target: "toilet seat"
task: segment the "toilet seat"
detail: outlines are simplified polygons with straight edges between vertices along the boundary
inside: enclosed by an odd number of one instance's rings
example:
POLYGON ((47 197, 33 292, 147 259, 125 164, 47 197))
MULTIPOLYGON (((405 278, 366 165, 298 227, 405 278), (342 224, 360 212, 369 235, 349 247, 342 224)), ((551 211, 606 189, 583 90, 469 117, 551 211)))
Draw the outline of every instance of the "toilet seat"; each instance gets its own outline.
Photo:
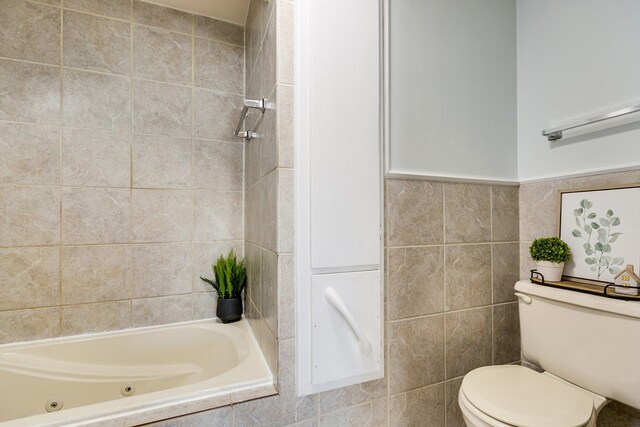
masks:
POLYGON ((585 392, 554 378, 517 365, 503 365, 478 368, 470 372, 464 377, 460 390, 461 395, 478 411, 482 414, 497 421, 496 425, 505 425, 524 427, 581 427, 588 424, 594 413, 594 402, 591 396, 585 392))

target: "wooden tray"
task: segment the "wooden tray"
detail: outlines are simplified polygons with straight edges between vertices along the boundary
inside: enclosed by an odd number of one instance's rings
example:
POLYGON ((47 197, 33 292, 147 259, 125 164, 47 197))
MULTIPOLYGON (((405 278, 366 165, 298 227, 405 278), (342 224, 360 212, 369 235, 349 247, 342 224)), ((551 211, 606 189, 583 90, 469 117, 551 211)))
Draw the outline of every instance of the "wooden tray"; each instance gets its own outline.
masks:
POLYGON ((629 295, 615 292, 617 285, 612 284, 602 285, 563 280, 558 282, 546 281, 539 274, 536 269, 532 270, 530 279, 532 283, 540 285, 563 289, 586 293, 599 296, 611 298, 620 299, 631 301, 640 301, 640 295, 629 295))

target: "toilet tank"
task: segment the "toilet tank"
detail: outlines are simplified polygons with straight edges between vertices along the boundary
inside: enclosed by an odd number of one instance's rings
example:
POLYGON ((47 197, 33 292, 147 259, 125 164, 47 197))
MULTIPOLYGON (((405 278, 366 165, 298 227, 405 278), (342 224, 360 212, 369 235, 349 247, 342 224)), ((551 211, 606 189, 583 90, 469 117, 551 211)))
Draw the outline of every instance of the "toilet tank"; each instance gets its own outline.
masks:
POLYGON ((514 286, 518 297, 523 356, 552 374, 600 395, 622 402, 640 410, 640 302, 620 300, 533 284, 528 281, 520 281, 514 286))

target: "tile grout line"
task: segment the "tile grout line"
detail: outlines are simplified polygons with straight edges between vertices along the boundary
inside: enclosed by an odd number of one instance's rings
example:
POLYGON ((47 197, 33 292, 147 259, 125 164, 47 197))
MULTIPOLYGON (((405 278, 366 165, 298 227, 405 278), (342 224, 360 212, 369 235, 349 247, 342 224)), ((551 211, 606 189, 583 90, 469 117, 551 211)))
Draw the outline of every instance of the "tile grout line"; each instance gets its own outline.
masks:
POLYGON ((63 129, 64 121, 64 71, 63 67, 64 63, 64 0, 61 0, 60 6, 60 51, 59 55, 60 101, 59 105, 60 109, 59 118, 59 177, 58 181, 59 185, 58 192, 59 196, 58 215, 59 224, 58 229, 58 242, 57 246, 59 263, 58 268, 58 318, 59 322, 58 327, 58 336, 61 336, 63 332, 62 328, 63 324, 62 314, 63 284, 62 254, 63 250, 62 248, 63 220, 62 212, 63 206, 63 170, 64 166, 63 161, 64 145, 63 141, 64 135, 63 129))
MULTIPOLYGON (((135 107, 134 98, 135 94, 134 85, 135 64, 134 33, 134 1, 130 0, 129 5, 130 57, 130 101, 129 99, 131 112, 130 119, 129 152, 130 157, 129 170, 130 179, 129 194, 129 242, 133 242, 133 200, 134 178, 134 154, 133 150, 134 140, 134 127, 135 107)), ((133 251, 129 251, 129 263, 131 279, 129 306, 129 327, 133 327, 133 310, 134 290, 135 284, 133 281, 133 251)))
POLYGON ((190 36, 191 52, 190 99, 191 125, 191 164, 190 162, 191 174, 190 190, 191 198, 191 277, 192 303, 191 318, 195 319, 195 298, 194 294, 195 280, 195 267, 194 246, 193 242, 195 235, 195 192, 193 191, 195 186, 195 177, 196 173, 195 168, 195 97, 194 93, 195 79, 195 69, 196 65, 195 54, 195 17, 191 14, 191 38, 190 36))

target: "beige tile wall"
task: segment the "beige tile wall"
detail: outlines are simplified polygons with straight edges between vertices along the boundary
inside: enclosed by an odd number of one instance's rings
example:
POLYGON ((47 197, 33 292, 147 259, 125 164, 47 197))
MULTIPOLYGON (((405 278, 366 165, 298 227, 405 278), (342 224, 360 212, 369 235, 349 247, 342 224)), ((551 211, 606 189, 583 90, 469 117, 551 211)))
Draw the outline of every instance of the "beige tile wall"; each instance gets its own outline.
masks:
POLYGON ((244 91, 244 28, 132 0, 81 0, 49 1, 0 0, 0 156, 0 343, 158 324, 209 317, 214 313, 214 294, 197 276, 210 273, 210 261, 232 247, 242 255, 244 247, 243 143, 232 135, 244 91))

